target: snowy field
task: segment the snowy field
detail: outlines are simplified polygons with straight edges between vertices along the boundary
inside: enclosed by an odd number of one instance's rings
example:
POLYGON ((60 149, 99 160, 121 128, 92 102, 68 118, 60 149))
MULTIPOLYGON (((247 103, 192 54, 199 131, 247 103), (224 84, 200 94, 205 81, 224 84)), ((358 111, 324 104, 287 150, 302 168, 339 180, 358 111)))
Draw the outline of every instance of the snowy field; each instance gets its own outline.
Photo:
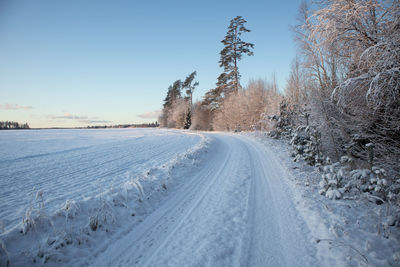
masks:
POLYGON ((38 191, 42 192, 44 211, 49 214, 53 213, 64 205, 67 200, 78 201, 97 196, 112 188, 118 188, 128 181, 150 168, 164 164, 175 156, 189 149, 199 142, 201 138, 197 135, 182 134, 172 131, 164 131, 148 129, 120 129, 80 130, 73 129, 69 130, 41 130, 19 131, 0 131, 0 138, 0 209, 0 220, 4 230, 8 230, 20 223, 25 212, 38 191))

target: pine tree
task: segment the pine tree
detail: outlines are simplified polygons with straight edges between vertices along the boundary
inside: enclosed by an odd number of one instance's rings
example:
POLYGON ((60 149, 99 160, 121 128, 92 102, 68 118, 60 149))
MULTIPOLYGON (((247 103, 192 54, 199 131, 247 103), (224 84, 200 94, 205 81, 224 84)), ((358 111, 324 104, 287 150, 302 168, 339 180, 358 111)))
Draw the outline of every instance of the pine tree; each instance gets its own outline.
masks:
POLYGON ((189 129, 192 123, 191 120, 192 115, 191 112, 191 108, 189 107, 187 112, 186 114, 186 118, 185 122, 184 129, 189 129))
POLYGON ((160 121, 161 126, 166 127, 168 126, 168 122, 170 121, 170 112, 173 106, 173 104, 177 102, 177 100, 181 98, 182 83, 180 80, 176 80, 172 85, 168 87, 168 90, 166 98, 164 100, 163 108, 162 113, 159 119, 160 121))
POLYGON ((220 67, 224 67, 224 72, 218 78, 217 87, 221 87, 223 93, 228 94, 232 92, 237 92, 240 87, 239 79, 240 81, 240 76, 238 68, 238 61, 240 61, 243 53, 249 56, 253 55, 252 49, 254 48, 254 44, 242 41, 241 36, 244 33, 251 31, 244 27, 244 25, 247 21, 240 16, 238 16, 231 20, 230 25, 227 34, 221 42, 225 45, 223 49, 220 53, 220 62, 219 60, 220 67))
POLYGON ((191 108, 193 103, 192 96, 193 96, 193 92, 195 89, 199 84, 199 82, 195 81, 194 83, 194 79, 197 73, 194 71, 186 77, 185 81, 182 84, 182 86, 185 90, 186 88, 186 100, 188 100, 191 108))
POLYGON ((172 86, 169 86, 166 98, 164 100, 164 108, 168 108, 172 106, 172 103, 176 101, 177 99, 181 98, 181 95, 182 83, 180 80, 176 80, 173 84, 172 86))

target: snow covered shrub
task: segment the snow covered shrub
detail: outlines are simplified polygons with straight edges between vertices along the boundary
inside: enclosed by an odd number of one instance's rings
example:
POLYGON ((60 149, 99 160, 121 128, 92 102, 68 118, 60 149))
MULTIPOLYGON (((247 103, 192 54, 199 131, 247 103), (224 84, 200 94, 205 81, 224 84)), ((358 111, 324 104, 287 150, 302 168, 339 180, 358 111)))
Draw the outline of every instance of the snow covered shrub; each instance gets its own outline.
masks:
POLYGON ((286 99, 282 100, 279 106, 279 115, 273 115, 269 117, 271 121, 275 121, 274 130, 270 132, 270 136, 273 138, 282 138, 280 137, 288 138, 291 136, 292 130, 295 124, 294 119, 297 115, 293 107, 291 107, 286 99))
POLYGON ((43 191, 38 190, 35 194, 32 195, 31 200, 27 209, 22 219, 22 226, 21 233, 26 234, 31 229, 35 228, 38 221, 42 218, 46 217, 43 210, 44 206, 43 191))
MULTIPOLYGON (((351 39, 353 43, 348 51, 352 53, 352 58, 346 79, 337 85, 331 95, 331 99, 338 109, 343 118, 345 131, 357 136, 359 140, 365 140, 369 143, 374 143, 375 162, 386 169, 392 177, 398 176, 400 172, 399 160, 400 156, 400 67, 400 21, 399 17, 400 7, 400 1, 392 1, 384 4, 377 1, 360 1, 357 7, 361 13, 353 12, 352 16, 361 16, 365 21, 362 25, 370 29, 370 39, 356 38, 364 36, 368 31, 361 30, 348 22, 355 23, 355 19, 344 21, 339 20, 338 23, 329 23, 329 18, 323 22, 333 27, 332 31, 327 31, 326 27, 322 28, 324 33, 329 33, 339 43, 346 43, 351 39), (345 23, 354 28, 351 32, 347 27, 339 27, 340 23, 345 23), (349 39, 346 35, 350 33, 355 34, 349 39), (374 8, 374 12, 370 12, 371 4, 374 8), (340 32, 346 29, 346 33, 340 32)), ((368 160, 364 151, 355 149, 354 152, 358 157, 368 160)), ((338 9, 337 13, 346 16, 345 9, 338 9)), ((347 6, 349 1, 337 1, 347 6)))
POLYGON ((321 140, 321 135, 319 131, 313 126, 298 126, 295 131, 292 132, 290 143, 292 147, 292 156, 296 162, 301 159, 305 160, 308 164, 313 166, 315 165, 319 166, 322 162, 323 158, 322 154, 320 150, 321 140))
POLYGON ((321 152, 321 132, 314 126, 309 125, 310 109, 305 108, 301 111, 297 105, 290 105, 287 100, 284 99, 280 104, 280 114, 271 116, 270 119, 275 122, 274 130, 268 133, 271 138, 286 138, 290 139, 290 144, 292 148, 292 156, 296 162, 302 159, 312 166, 319 166, 323 160, 323 156, 321 152), (306 125, 300 125, 296 127, 296 125, 301 124, 302 120, 306 125))
POLYGON ((101 196, 99 200, 99 206, 94 209, 94 213, 89 217, 89 226, 92 231, 96 231, 99 227, 101 227, 106 224, 115 222, 114 210, 110 201, 102 196, 101 196))
POLYGON ((382 168, 374 166, 370 169, 352 169, 353 158, 344 155, 339 162, 331 164, 329 158, 325 159, 327 164, 321 167, 322 172, 320 184, 320 189, 319 193, 331 199, 340 199, 346 194, 347 196, 352 197, 362 194, 367 194, 366 196, 370 197, 378 204, 382 204, 386 201, 395 206, 399 206, 400 196, 400 183, 397 182, 398 179, 394 179, 395 182, 389 184, 386 171, 382 168))
POLYGON ((65 204, 62 210, 60 210, 64 213, 66 220, 74 218, 78 213, 79 209, 79 207, 75 200, 68 200, 70 199, 66 200, 65 204))
POLYGON ((294 75, 287 96, 297 99, 304 87, 308 89, 306 98, 313 107, 313 120, 317 119, 319 129, 322 133, 324 153, 329 153, 333 157, 338 158, 344 153, 343 146, 352 142, 351 153, 358 161, 369 162, 366 143, 374 143, 374 165, 385 168, 389 175, 388 184, 397 183, 400 172, 400 50, 400 17, 400 1, 348 1, 344 0, 330 1, 315 1, 309 6, 305 4, 300 9, 301 20, 295 29, 297 40, 302 53, 302 73, 295 68, 293 74, 299 73, 304 75, 294 75))
MULTIPOLYGON (((130 194, 136 195, 137 199, 140 201, 142 201, 144 197, 144 191, 139 179, 135 178, 131 178, 128 182, 126 182, 124 186, 126 191, 126 194, 128 194, 128 192, 133 192, 130 194)), ((125 197, 128 198, 128 196, 125 197)))
MULTIPOLYGON (((328 157, 325 161, 330 165, 326 165, 321 169, 323 170, 322 179, 319 184, 321 188, 319 192, 320 194, 325 196, 330 199, 340 199, 347 190, 348 192, 350 186, 347 182, 349 167, 345 165, 343 166, 338 162, 330 164, 330 160, 328 157)), ((345 163, 349 160, 347 157, 342 157, 341 162, 345 163)))
POLYGON ((96 231, 98 227, 98 216, 96 215, 92 216, 90 216, 89 219, 89 226, 92 231, 96 231))
POLYGON ((367 169, 355 170, 351 172, 351 177, 354 183, 354 186, 358 188, 360 192, 364 192, 368 193, 373 196, 377 199, 377 203, 380 204, 386 201, 395 206, 400 206, 400 186, 399 179, 392 179, 388 178, 385 170, 381 168, 373 166, 371 170, 367 169))

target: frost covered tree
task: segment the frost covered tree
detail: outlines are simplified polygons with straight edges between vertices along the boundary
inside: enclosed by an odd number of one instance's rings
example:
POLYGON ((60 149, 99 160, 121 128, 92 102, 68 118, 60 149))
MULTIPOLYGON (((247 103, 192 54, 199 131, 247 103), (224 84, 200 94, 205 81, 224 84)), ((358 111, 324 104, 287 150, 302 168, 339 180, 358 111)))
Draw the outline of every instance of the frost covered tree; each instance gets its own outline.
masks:
POLYGON ((187 124, 187 115, 189 108, 189 102, 182 98, 180 98, 174 102, 171 109, 170 110, 169 119, 167 127, 170 128, 184 129, 186 124, 187 124))
POLYGON ((213 119, 222 107, 224 102, 228 103, 231 100, 225 100, 230 93, 237 93, 241 87, 240 84, 240 76, 238 64, 243 55, 253 56, 253 52, 254 44, 241 40, 241 34, 251 31, 244 26, 247 21, 240 16, 238 16, 231 20, 226 37, 221 41, 225 47, 221 50, 219 64, 225 71, 218 76, 216 88, 211 89, 206 93, 202 102, 203 109, 208 109, 207 113, 210 114, 212 119, 213 119))
POLYGON ((300 106, 307 101, 307 90, 305 82, 305 75, 302 70, 301 63, 297 57, 292 62, 288 80, 285 89, 285 95, 291 105, 296 106, 300 106))
POLYGON ((242 88, 235 94, 231 94, 223 98, 222 107, 214 113, 213 128, 217 130, 237 131, 246 130, 267 130, 268 126, 265 122, 264 118, 277 112, 281 98, 276 89, 276 85, 273 81, 272 83, 261 80, 251 81, 246 88, 242 88))
POLYGON ((212 114, 213 116, 211 109, 203 102, 198 102, 193 105, 193 114, 191 118, 191 122, 192 122, 190 129, 197 130, 212 130, 211 122, 212 120, 212 114))
MULTIPOLYGON (((301 60, 308 83, 307 87, 310 94, 308 101, 312 109, 312 117, 319 122, 325 144, 335 150, 336 156, 343 152, 343 144, 362 132, 368 132, 363 122, 371 121, 372 116, 376 119, 382 117, 373 106, 374 99, 381 103, 382 97, 371 97, 367 96, 372 84, 379 84, 380 89, 383 81, 396 82, 396 62, 396 44, 398 36, 399 1, 355 0, 323 0, 310 5, 302 4, 299 15, 299 23, 295 28, 296 38, 302 54, 301 60), (389 75, 377 74, 389 66, 392 71, 389 75), (382 67, 383 57, 387 59, 386 67, 382 67), (377 67, 371 67, 379 60, 377 67), (374 116, 369 112, 374 109, 374 116), (391 58, 393 63, 387 62, 391 58)), ((393 86, 387 86, 392 92, 396 92, 393 86)), ((380 94, 386 96, 390 91, 380 94)), ((393 113, 391 119, 385 121, 393 121, 393 113)), ((381 89, 373 92, 383 92, 381 89)), ((384 112, 380 114, 388 114, 391 112, 384 112)), ((393 93, 391 99, 395 99, 393 93)))
POLYGON ((162 113, 159 119, 161 127, 171 127, 171 116, 173 111, 174 105, 181 97, 182 83, 180 80, 176 80, 172 85, 168 87, 167 95, 164 101, 162 112, 162 113))
POLYGON ((193 93, 195 89, 199 84, 199 82, 195 81, 194 80, 197 73, 194 71, 186 77, 186 78, 182 84, 182 88, 186 90, 186 94, 185 99, 188 103, 188 109, 186 113, 186 119, 184 127, 184 129, 188 129, 192 126, 191 125, 193 110, 193 93))
MULTIPOLYGON (((299 58, 301 72, 300 88, 307 88, 304 101, 310 108, 310 115, 311 124, 316 125, 321 132, 321 145, 323 152, 334 156, 335 164, 340 167, 337 171, 325 171, 325 177, 322 185, 323 193, 332 198, 329 189, 336 190, 335 199, 352 188, 357 191, 367 192, 385 201, 399 202, 400 174, 399 160, 400 152, 400 1, 359 0, 321 0, 310 5, 302 4, 300 11, 300 23, 294 29, 301 54, 299 58), (338 180, 326 178, 336 176, 341 178, 338 180), (341 169, 347 167, 346 173, 341 169), (385 178, 380 177, 384 173, 385 178)), ((287 97, 295 103, 297 98, 296 90, 297 79, 293 68, 287 87, 287 97)), ((297 142, 295 148, 300 152, 297 142)))
POLYGON ((207 107, 211 112, 213 112, 220 109, 222 107, 223 97, 222 88, 217 86, 217 87, 206 92, 202 102, 202 105, 207 107))
POLYGON ((246 42, 241 39, 241 34, 251 31, 243 25, 247 22, 242 16, 238 16, 232 19, 228 28, 228 31, 225 37, 221 42, 223 43, 224 47, 220 53, 220 58, 219 62, 220 66, 224 69, 224 72, 218 77, 218 81, 217 85, 223 93, 237 92, 240 87, 240 76, 239 72, 238 63, 241 59, 243 54, 250 56, 254 55, 253 54, 252 49, 254 48, 254 44, 246 42))
POLYGON ((192 98, 193 92, 199 83, 196 81, 194 81, 196 75, 196 71, 194 71, 186 77, 186 78, 183 82, 180 80, 176 80, 168 89, 167 95, 165 99, 161 116, 159 117, 160 125, 163 127, 185 129, 189 129, 191 125, 193 111, 192 102, 192 98), (185 90, 186 95, 183 98, 182 94, 182 90, 185 90))
POLYGON ((162 112, 162 113, 159 119, 160 125, 163 127, 170 127, 171 123, 171 114, 173 111, 173 107, 177 100, 181 98, 182 83, 181 80, 176 80, 172 85, 168 87, 167 95, 164 101, 162 112))
MULTIPOLYGON (((345 141, 352 141, 358 143, 357 146, 363 146, 369 142, 377 144, 376 151, 383 156, 389 151, 399 154, 393 150, 399 150, 400 145, 397 141, 400 137, 399 130, 400 114, 399 110, 400 84, 400 50, 399 45, 400 37, 400 27, 399 23, 400 1, 354 0, 337 0, 333 1, 327 0, 320 3, 307 20, 309 31, 308 40, 314 40, 319 51, 324 51, 325 58, 333 58, 335 74, 330 76, 332 83, 327 93, 338 111, 336 115, 346 123, 338 124, 342 129, 341 138, 345 141)), ((362 153, 355 156, 363 156, 362 153)))

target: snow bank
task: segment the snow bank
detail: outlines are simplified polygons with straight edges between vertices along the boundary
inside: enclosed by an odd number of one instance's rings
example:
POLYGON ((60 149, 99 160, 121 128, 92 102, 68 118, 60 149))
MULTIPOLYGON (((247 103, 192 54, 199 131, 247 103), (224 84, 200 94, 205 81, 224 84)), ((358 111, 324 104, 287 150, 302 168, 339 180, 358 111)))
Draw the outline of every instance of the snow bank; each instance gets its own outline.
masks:
MULTIPOLYGON (((387 203, 377 206, 375 200, 366 195, 352 198, 340 199, 333 201, 319 194, 320 188, 321 174, 317 168, 309 166, 303 161, 293 162, 290 156, 290 147, 282 140, 276 140, 269 138, 266 134, 258 132, 247 134, 254 137, 273 151, 283 165, 287 167, 287 181, 297 202, 297 208, 307 224, 313 236, 313 241, 317 244, 319 260, 327 266, 332 266, 341 262, 341 266, 400 266, 400 229, 391 223, 397 219, 390 216, 392 207, 387 203)), ((332 199, 337 199, 340 191, 331 190, 325 193, 332 199)), ((332 182, 327 179, 327 183, 332 182)))
POLYGON ((0 266, 21 266, 42 265, 53 266, 62 264, 69 265, 78 259, 90 254, 104 244, 113 236, 123 235, 126 231, 141 221, 144 216, 152 211, 157 204, 163 199, 170 189, 176 187, 179 182, 179 178, 183 178, 200 161, 202 156, 207 152, 207 148, 210 142, 209 138, 197 133, 183 132, 187 134, 193 134, 200 137, 200 141, 194 146, 174 156, 167 162, 158 166, 156 162, 150 167, 138 175, 126 174, 127 181, 115 187, 103 188, 100 194, 80 199, 66 199, 64 204, 61 208, 50 214, 44 208, 46 194, 41 190, 30 196, 31 200, 19 226, 0 234, 0 266))

